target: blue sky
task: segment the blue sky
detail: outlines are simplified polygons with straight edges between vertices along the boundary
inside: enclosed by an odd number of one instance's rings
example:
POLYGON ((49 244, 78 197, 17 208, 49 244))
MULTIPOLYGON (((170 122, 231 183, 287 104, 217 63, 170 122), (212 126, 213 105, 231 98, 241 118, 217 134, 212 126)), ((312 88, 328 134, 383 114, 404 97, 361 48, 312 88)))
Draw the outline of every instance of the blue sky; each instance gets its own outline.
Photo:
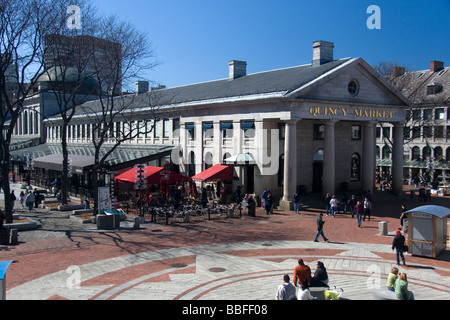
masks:
POLYGON ((431 60, 444 61, 445 66, 450 66, 450 0, 416 0, 412 1, 398 0, 343 0, 339 1, 323 0, 315 1, 293 0, 129 0, 92 0, 99 12, 108 15, 114 14, 119 18, 133 23, 138 30, 147 32, 160 65, 143 77, 151 81, 171 87, 225 78, 228 76, 228 60, 247 60, 247 74, 311 63, 313 40, 324 40, 334 42, 334 58, 361 57, 372 65, 382 61, 396 61, 414 70, 428 69, 431 60), (366 12, 370 4, 380 7, 381 29, 369 29, 366 23, 372 14, 366 12))

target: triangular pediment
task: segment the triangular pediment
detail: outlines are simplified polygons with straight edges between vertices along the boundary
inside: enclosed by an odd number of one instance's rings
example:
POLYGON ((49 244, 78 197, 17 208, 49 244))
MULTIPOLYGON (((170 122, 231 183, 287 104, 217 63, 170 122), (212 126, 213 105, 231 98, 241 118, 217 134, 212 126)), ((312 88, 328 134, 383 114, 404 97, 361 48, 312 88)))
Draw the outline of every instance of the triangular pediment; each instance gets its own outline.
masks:
POLYGON ((362 58, 355 58, 323 75, 319 78, 295 90, 289 94, 293 98, 309 100, 325 101, 342 102, 354 104, 388 105, 405 106, 409 105, 408 100, 393 86, 383 78, 369 65, 362 58))

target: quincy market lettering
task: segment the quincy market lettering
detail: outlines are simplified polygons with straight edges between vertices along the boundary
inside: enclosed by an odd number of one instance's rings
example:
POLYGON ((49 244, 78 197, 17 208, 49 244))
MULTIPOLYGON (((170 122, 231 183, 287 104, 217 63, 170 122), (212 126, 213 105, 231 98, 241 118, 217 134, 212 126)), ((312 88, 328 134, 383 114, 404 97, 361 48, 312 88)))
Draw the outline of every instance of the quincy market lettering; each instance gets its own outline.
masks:
POLYGON ((342 117, 344 118, 352 116, 358 118, 364 118, 387 119, 393 119, 395 111, 389 110, 383 110, 371 108, 356 108, 340 107, 326 106, 328 107, 320 106, 311 106, 309 109, 309 113, 314 117, 328 116, 335 117, 342 117))

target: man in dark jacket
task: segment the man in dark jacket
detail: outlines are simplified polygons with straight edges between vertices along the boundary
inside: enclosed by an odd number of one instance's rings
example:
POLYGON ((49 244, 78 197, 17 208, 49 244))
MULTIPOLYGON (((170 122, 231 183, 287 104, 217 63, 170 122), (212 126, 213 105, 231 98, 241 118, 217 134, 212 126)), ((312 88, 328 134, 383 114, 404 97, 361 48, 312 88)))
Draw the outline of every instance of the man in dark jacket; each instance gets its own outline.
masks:
POLYGON ((397 264, 400 264, 400 256, 402 259, 403 265, 406 265, 405 260, 403 253, 405 250, 405 237, 402 235, 400 230, 396 230, 396 235, 393 240, 392 246, 392 250, 396 249, 396 254, 397 264))
POLYGON ((323 237, 324 241, 328 241, 328 240, 325 236, 323 232, 323 224, 326 222, 322 220, 323 215, 321 212, 317 220, 317 231, 316 235, 314 239, 314 242, 318 242, 318 238, 320 234, 323 237))

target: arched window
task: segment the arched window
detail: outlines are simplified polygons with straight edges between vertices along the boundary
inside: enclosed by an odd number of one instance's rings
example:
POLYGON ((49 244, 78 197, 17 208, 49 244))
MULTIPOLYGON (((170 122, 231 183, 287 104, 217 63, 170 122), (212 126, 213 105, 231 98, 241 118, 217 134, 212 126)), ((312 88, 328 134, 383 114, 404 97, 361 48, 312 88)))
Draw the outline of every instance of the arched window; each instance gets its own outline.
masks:
POLYGON ((323 161, 323 149, 318 149, 315 153, 313 157, 313 161, 323 161))
POLYGON ((351 175, 350 180, 353 181, 360 181, 360 156, 358 153, 354 153, 351 158, 351 175))
POLYGON ((428 158, 429 156, 430 158, 432 154, 432 150, 431 147, 427 145, 427 146, 423 148, 423 158, 424 160, 428 158))
POLYGON ((434 148, 434 156, 436 160, 437 161, 443 161, 443 151, 442 147, 439 146, 434 148))
POLYGON ((446 151, 446 161, 449 162, 450 160, 450 147, 448 147, 446 151))
POLYGON ((213 156, 211 152, 207 152, 205 155, 204 161, 205 165, 205 170, 211 167, 212 167, 213 163, 213 156))
POLYGON ((380 154, 381 149, 380 148, 379 146, 376 146, 376 159, 379 160, 381 155, 380 154))
POLYGON ((231 157, 231 154, 227 152, 227 153, 224 154, 222 160, 222 164, 228 164, 226 163, 225 162, 226 159, 231 157))

